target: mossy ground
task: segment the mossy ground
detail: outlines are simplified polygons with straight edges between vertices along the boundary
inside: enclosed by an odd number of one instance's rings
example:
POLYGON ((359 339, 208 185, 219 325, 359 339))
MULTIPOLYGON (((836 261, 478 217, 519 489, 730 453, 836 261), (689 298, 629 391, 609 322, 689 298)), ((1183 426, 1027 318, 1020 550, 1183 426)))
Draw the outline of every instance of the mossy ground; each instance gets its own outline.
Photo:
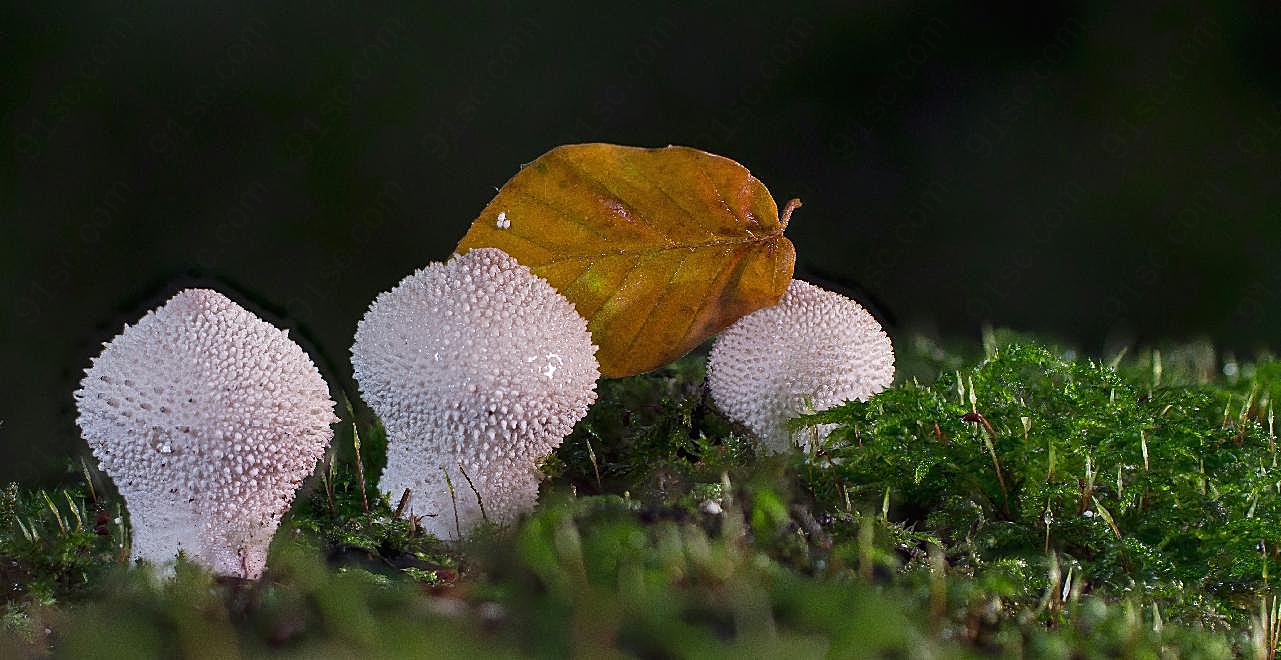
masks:
POLYGON ((853 403, 797 422, 838 424, 838 430, 810 455, 759 456, 745 433, 718 414, 703 388, 703 359, 697 355, 645 376, 600 383, 600 401, 544 467, 549 477, 539 509, 514 529, 485 529, 465 545, 450 548, 423 534, 374 491, 384 443, 378 428, 359 415, 359 466, 350 423, 280 529, 265 579, 256 583, 217 579, 185 563, 169 581, 127 564, 127 516, 105 477, 78 465, 76 482, 49 492, 10 486, 0 498, 0 571, 7 592, 0 655, 228 657, 271 653, 296 656, 608 656, 943 657, 997 654, 1049 657, 1273 655, 1281 628, 1273 583, 1281 572, 1281 487, 1272 403, 1281 392, 1281 362, 1224 360, 1202 345, 1092 361, 996 332, 968 357, 917 339, 899 345, 902 384, 863 404, 853 403))

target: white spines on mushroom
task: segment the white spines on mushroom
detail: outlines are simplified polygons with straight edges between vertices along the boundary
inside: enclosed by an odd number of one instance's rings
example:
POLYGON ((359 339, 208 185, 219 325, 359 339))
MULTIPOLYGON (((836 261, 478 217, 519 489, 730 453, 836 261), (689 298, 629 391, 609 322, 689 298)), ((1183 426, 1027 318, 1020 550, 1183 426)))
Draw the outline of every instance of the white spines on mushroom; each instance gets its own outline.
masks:
POLYGON ((422 268, 376 299, 357 327, 352 353, 355 376, 366 401, 380 417, 388 434, 387 464, 379 485, 396 502, 410 490, 409 511, 421 518, 424 529, 443 539, 459 539, 485 520, 506 525, 537 503, 540 464, 572 429, 594 400, 599 370, 587 324, 571 304, 548 283, 499 249, 483 248, 422 268))
POLYGON ((300 482, 310 474, 332 439, 331 424, 337 421, 327 385, 308 355, 286 334, 215 291, 188 288, 122 330, 93 361, 75 395, 83 437, 125 499, 132 525, 132 557, 165 567, 180 552, 218 574, 256 579, 265 567, 267 547, 300 482))
POLYGON ((894 373, 893 345, 874 317, 858 303, 838 294, 799 280, 793 280, 778 303, 743 317, 719 335, 710 353, 708 383, 717 407, 755 433, 768 451, 781 452, 828 434, 833 429, 829 424, 794 434, 787 429, 787 421, 807 412, 820 411, 851 400, 864 401, 892 384, 894 373))

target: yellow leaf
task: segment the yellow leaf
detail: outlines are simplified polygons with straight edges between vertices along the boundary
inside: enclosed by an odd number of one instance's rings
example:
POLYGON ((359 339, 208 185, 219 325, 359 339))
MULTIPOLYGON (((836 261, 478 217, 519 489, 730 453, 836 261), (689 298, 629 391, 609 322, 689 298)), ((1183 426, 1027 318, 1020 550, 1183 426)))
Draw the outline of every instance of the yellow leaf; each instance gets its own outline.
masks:
POLYGON ((602 144, 558 146, 522 168, 483 210, 457 248, 459 254, 474 248, 496 246, 547 280, 578 308, 600 349, 597 356, 604 376, 619 377, 644 372, 670 363, 744 315, 777 302, 792 279, 795 250, 783 233, 796 200, 788 204, 781 218, 770 192, 739 163, 695 149, 675 146, 651 149, 602 144))

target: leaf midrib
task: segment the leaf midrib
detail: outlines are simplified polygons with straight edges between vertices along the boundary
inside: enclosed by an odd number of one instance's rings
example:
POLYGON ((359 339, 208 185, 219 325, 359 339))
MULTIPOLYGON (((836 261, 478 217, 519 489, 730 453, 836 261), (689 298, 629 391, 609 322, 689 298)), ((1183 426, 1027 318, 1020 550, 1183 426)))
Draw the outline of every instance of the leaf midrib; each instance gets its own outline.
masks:
POLYGON ((766 243, 783 237, 784 232, 780 229, 769 234, 737 239, 714 240, 698 243, 665 245, 657 248, 639 248, 560 257, 547 260, 538 266, 556 263, 604 257, 641 256, 671 251, 689 251, 724 246, 737 246, 758 243, 766 243))

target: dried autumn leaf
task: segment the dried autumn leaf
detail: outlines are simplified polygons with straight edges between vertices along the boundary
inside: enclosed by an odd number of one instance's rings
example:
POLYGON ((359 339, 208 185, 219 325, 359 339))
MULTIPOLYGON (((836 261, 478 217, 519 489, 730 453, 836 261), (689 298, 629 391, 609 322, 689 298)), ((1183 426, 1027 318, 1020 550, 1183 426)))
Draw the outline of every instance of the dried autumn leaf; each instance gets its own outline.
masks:
POLYGON ((456 249, 459 254, 478 247, 499 247, 551 283, 578 308, 600 349, 597 355, 603 375, 617 377, 644 372, 670 363, 749 312, 777 303, 790 282, 795 259, 794 247, 783 235, 790 213, 800 202, 789 203, 781 218, 770 192, 741 165, 729 159, 686 147, 640 148, 601 144, 583 144, 557 147, 521 169, 487 205, 456 249))

